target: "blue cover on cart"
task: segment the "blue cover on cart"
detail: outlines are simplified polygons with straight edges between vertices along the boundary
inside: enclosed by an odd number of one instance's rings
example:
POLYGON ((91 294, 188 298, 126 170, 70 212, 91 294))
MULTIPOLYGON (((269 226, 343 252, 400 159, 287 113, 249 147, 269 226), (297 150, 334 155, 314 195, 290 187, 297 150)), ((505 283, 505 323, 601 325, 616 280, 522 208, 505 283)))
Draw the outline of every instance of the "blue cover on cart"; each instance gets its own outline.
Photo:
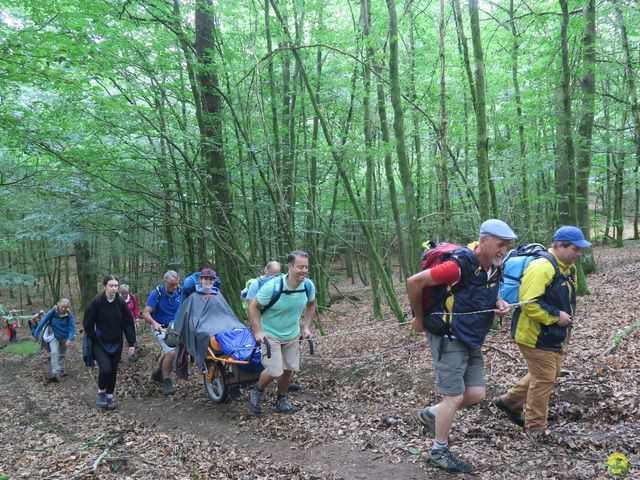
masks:
MULTIPOLYGON (((250 329, 245 327, 241 328, 236 328, 214 335, 221 348, 223 353, 228 355, 237 360, 243 361, 248 360, 251 353, 256 346, 256 342, 250 329)), ((260 363, 260 350, 258 347, 251 360, 260 363)))

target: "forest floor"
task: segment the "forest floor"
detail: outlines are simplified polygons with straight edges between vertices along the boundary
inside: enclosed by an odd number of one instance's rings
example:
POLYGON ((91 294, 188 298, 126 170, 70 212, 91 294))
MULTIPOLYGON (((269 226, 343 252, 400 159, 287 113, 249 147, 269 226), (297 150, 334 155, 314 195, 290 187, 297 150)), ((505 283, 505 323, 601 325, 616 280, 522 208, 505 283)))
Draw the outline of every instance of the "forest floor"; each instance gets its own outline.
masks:
MULTIPOLYGON (((311 357, 305 348, 299 380, 303 388, 291 398, 303 409, 295 415, 280 415, 273 410, 274 390, 268 391, 262 417, 248 416, 248 391, 242 390, 242 399, 216 406, 205 394, 200 373, 192 370, 189 381, 176 381, 177 393, 166 399, 149 379, 158 352, 150 333, 140 335, 140 361, 121 364, 116 392, 120 407, 112 413, 95 409, 95 372, 83 367, 80 335, 68 355, 68 378, 62 383, 47 383, 47 362, 43 353, 26 357, 8 355, 0 350, 0 478, 64 478, 315 479, 416 479, 453 477, 426 463, 423 456, 432 442, 416 424, 415 411, 436 401, 432 364, 424 336, 410 334, 407 326, 398 326, 388 313, 383 321, 373 320, 369 290, 349 289, 349 300, 336 303, 320 317, 328 335, 316 338, 316 353, 311 357)), ((551 400, 549 439, 536 442, 489 407, 489 400, 515 382, 527 370, 505 327, 490 333, 484 347, 488 400, 458 415, 452 433, 453 449, 474 463, 474 472, 457 478, 504 479, 568 479, 607 478, 607 457, 617 452, 626 454, 632 466, 624 478, 640 478, 640 329, 627 336, 612 355, 603 355, 617 334, 639 319, 640 243, 631 241, 622 250, 595 248, 599 271, 588 278, 593 294, 579 298, 572 345, 551 400)))

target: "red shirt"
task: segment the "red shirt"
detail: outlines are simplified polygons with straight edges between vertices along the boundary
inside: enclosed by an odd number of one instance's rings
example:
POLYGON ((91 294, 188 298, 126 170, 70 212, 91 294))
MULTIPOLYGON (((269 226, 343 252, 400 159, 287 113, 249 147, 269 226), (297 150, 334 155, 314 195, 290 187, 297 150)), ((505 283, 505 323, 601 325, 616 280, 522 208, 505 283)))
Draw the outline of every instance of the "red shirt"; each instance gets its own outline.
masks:
POLYGON ((460 269, 458 263, 452 260, 449 260, 435 266, 430 269, 430 274, 433 280, 439 285, 446 284, 452 286, 460 280, 460 269))

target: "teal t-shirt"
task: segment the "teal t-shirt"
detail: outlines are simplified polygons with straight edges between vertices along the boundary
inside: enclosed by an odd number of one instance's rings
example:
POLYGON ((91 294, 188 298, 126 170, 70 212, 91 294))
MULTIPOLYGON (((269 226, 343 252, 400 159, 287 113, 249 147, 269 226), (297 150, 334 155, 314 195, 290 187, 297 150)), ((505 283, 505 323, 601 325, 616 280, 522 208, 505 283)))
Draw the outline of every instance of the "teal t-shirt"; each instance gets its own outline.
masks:
MULTIPOLYGON (((300 328, 299 319, 305 310, 307 303, 315 300, 315 287, 311 280, 306 280, 310 286, 309 297, 305 292, 303 282, 292 290, 300 290, 300 292, 289 294, 282 294, 276 303, 269 309, 261 315, 261 324, 264 333, 284 341, 290 340, 296 338, 300 335, 300 328)), ((261 306, 265 306, 270 303, 274 290, 279 284, 279 277, 276 277, 263 284, 258 291, 256 298, 258 302, 261 306)), ((283 277, 283 292, 289 290, 287 283, 288 274, 283 277)))

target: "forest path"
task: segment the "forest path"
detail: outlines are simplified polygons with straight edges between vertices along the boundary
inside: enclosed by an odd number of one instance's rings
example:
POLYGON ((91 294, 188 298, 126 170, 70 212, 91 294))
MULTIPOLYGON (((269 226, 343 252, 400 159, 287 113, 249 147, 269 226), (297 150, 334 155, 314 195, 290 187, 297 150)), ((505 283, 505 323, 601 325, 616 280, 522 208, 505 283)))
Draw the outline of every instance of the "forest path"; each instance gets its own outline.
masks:
MULTIPOLYGON (((330 336, 316 339, 316 356, 305 354, 299 379, 304 389, 291 397, 303 410, 295 415, 279 415, 273 410, 274 390, 268 390, 262 417, 249 416, 246 388, 239 399, 217 406, 205 395, 200 374, 194 370, 188 381, 175 381, 176 395, 164 398, 158 385, 149 380, 158 350, 150 334, 140 335, 140 362, 120 364, 117 392, 119 407, 114 413, 95 409, 95 375, 82 364, 79 339, 68 355, 69 378, 61 384, 46 383, 47 365, 44 355, 22 357, 0 354, 0 473, 16 478, 92 478, 94 463, 105 453, 95 470, 100 478, 144 478, 323 479, 450 478, 447 474, 421 461, 432 440, 423 437, 414 419, 416 409, 436 400, 430 358, 423 338, 409 335, 404 326, 372 320, 367 291, 360 291, 360 303, 338 303, 322 319, 330 336)), ((607 457, 614 452, 625 452, 633 466, 628 478, 640 477, 640 397, 640 329, 627 337, 612 356, 603 354, 617 334, 640 317, 640 300, 628 287, 639 283, 640 243, 631 241, 624 250, 596 248, 599 272, 588 277, 593 294, 579 299, 573 342, 563 368, 567 374, 560 378, 551 399, 550 438, 546 443, 537 443, 488 407, 488 401, 458 415, 452 433, 454 449, 475 463, 475 473, 456 478, 508 479, 547 478, 605 478, 607 457)), ((508 388, 523 373, 525 367, 505 328, 489 334, 484 348, 488 399, 508 388)))

